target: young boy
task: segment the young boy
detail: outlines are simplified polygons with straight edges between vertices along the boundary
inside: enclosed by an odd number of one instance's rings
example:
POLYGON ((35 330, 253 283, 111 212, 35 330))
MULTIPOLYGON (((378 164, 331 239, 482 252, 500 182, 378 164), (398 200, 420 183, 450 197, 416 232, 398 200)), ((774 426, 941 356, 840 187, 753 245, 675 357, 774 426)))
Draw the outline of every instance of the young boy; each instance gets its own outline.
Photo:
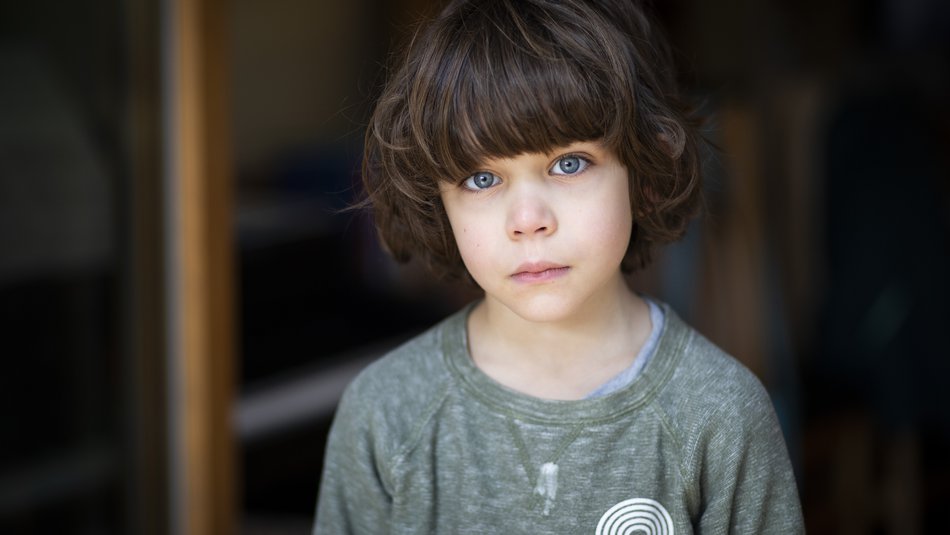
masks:
POLYGON ((386 85, 367 131, 364 167, 366 189, 383 242, 398 261, 420 256, 436 273, 469 278, 483 289, 485 296, 369 367, 347 388, 330 433, 314 533, 548 533, 552 534, 795 533, 803 531, 799 502, 786 448, 766 391, 747 370, 682 322, 667 305, 638 295, 626 287, 622 271, 646 265, 654 246, 679 238, 698 205, 701 187, 696 132, 677 96, 667 46, 636 5, 624 0, 457 0, 419 32, 386 85))

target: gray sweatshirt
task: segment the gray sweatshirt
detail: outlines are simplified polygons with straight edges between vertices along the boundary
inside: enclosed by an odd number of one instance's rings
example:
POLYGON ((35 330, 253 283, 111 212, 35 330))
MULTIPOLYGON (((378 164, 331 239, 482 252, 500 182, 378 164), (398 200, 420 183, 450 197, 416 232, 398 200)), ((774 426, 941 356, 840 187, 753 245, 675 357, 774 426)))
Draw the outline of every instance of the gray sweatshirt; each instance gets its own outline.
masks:
POLYGON ((523 395, 498 384, 475 367, 468 353, 465 327, 469 306, 371 365, 346 389, 329 436, 314 529, 314 534, 574 534, 803 533, 803 521, 789 457, 767 392, 746 368, 696 333, 663 304, 666 319, 652 359, 633 382, 610 395, 576 401, 550 401, 523 395))

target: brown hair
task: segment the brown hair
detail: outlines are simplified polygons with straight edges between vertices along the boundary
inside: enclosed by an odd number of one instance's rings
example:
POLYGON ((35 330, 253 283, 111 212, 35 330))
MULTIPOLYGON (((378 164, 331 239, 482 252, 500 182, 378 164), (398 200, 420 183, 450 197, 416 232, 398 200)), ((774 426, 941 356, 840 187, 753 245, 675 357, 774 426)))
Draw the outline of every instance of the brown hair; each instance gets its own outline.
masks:
POLYGON ((439 193, 439 181, 457 181, 475 172, 483 159, 546 151, 578 141, 602 140, 629 170, 634 230, 623 266, 628 271, 647 265, 654 246, 680 238, 699 205, 701 190, 698 132, 685 104, 679 99, 668 44, 631 0, 456 0, 420 29, 411 40, 382 92, 366 132, 363 173, 368 205, 372 204, 381 241, 399 262, 418 255, 436 274, 465 278, 465 271, 439 193))

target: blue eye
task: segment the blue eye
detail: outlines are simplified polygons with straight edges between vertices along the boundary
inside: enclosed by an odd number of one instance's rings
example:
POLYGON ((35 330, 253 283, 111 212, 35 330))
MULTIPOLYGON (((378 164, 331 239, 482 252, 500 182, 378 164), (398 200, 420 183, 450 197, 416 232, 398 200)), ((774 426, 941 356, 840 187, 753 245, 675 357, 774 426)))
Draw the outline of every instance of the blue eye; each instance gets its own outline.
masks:
POLYGON ((552 169, 552 173, 558 175, 571 175, 576 174, 586 169, 589 164, 589 161, 579 156, 573 155, 569 155, 560 158, 552 169))
POLYGON ((494 186, 501 182, 498 176, 488 172, 479 172, 467 178, 464 182, 464 187, 470 190, 483 190, 494 186))

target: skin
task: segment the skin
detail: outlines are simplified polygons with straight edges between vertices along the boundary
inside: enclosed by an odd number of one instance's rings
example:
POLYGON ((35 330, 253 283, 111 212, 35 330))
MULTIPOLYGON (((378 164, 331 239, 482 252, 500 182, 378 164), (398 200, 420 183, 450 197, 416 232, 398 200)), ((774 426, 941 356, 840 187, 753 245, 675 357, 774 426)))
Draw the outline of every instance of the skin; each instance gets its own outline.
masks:
POLYGON ((549 399, 580 399, 630 365, 651 330, 647 305, 627 287, 619 267, 629 242, 633 222, 627 170, 611 151, 596 141, 574 143, 545 153, 532 153, 485 161, 472 176, 440 185, 441 195, 461 256, 469 272, 485 292, 485 298, 471 313, 468 326, 472 359, 483 372, 507 387, 534 396, 549 399))

